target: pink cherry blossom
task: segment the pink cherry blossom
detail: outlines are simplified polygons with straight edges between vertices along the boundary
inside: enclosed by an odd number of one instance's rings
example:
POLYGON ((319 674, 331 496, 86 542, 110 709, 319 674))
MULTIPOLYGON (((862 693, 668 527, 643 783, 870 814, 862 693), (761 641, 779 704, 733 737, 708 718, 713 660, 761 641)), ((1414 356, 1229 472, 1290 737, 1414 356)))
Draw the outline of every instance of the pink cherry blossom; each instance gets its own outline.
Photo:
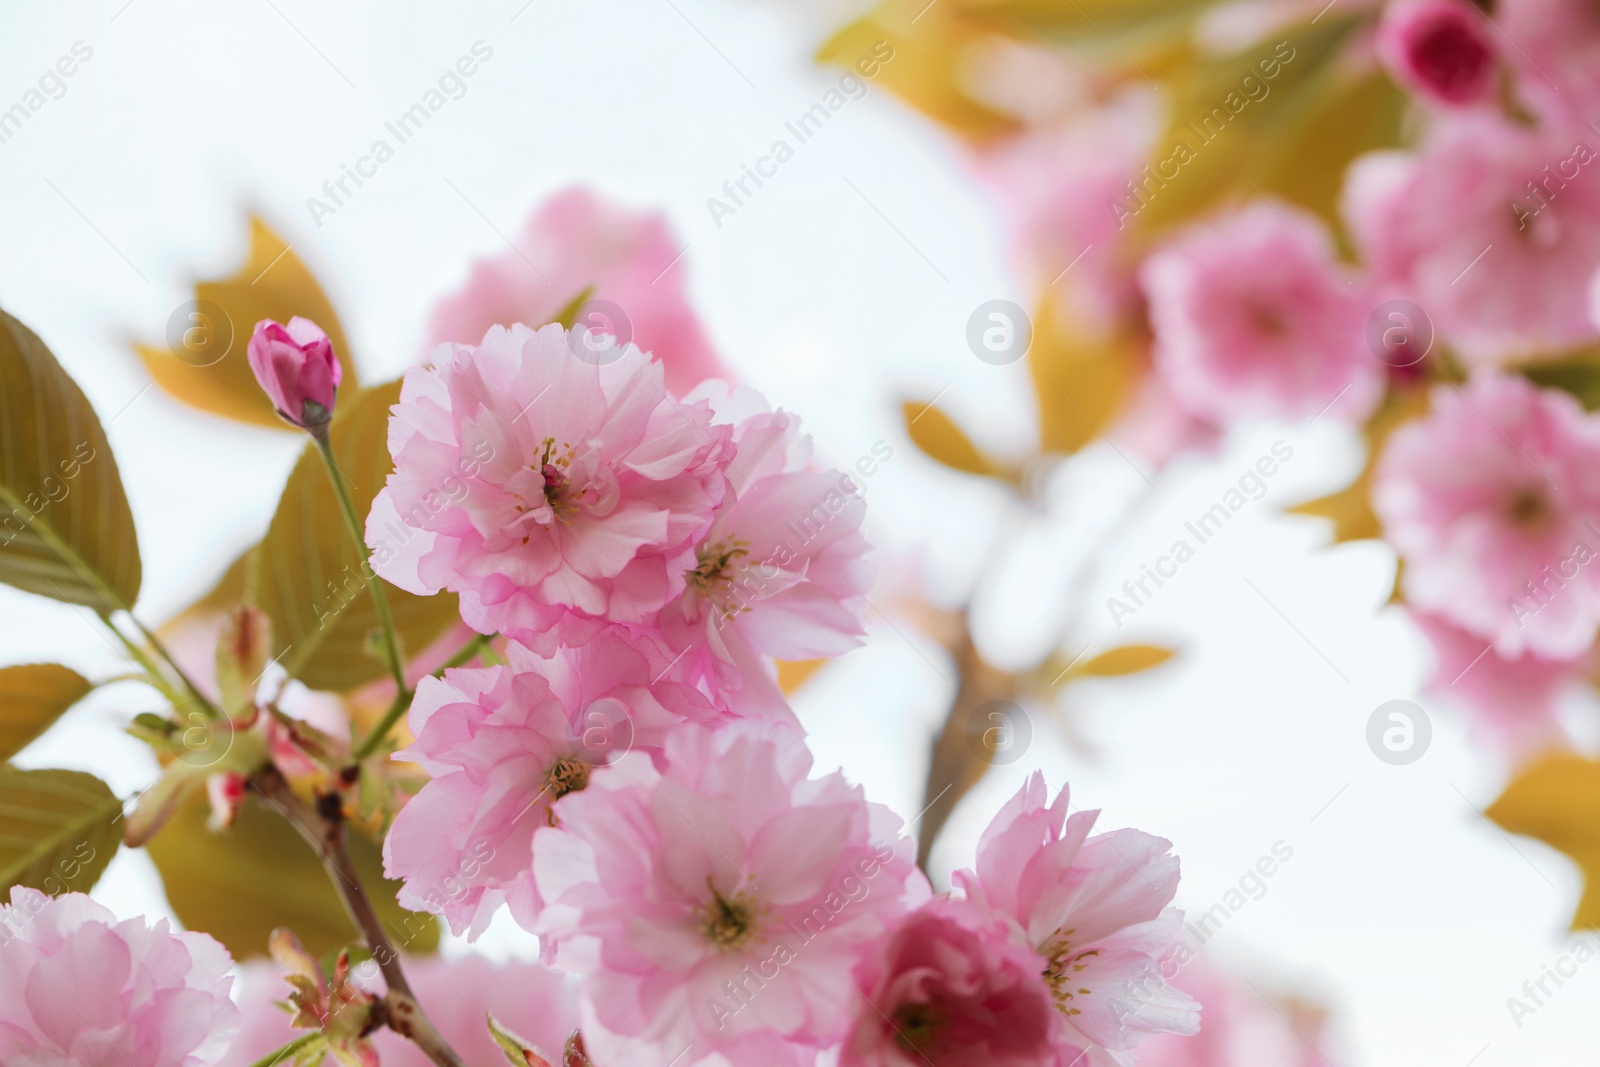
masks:
MULTIPOLYGON (((467 1064, 484 1065, 504 1063, 504 1055, 492 1042, 484 1018, 488 1014, 559 1063, 559 1052, 569 1033, 578 1026, 575 983, 539 964, 514 962, 498 965, 475 955, 449 961, 437 955, 403 958, 403 967, 414 992, 438 1031, 467 1064)), ((276 1004, 291 993, 277 965, 264 961, 240 965, 239 989, 242 1028, 217 1067, 248 1067, 307 1031, 290 1028, 290 1015, 276 1004)), ((384 1067, 429 1067, 431 1061, 413 1042, 383 1027, 369 1037, 384 1067)), ((368 991, 381 994, 386 986, 373 963, 355 967, 356 979, 368 991)))
POLYGON ((671 656, 647 634, 631 634, 613 626, 580 646, 560 648, 547 660, 514 643, 507 647, 508 665, 446 671, 442 679, 425 678, 417 689, 408 719, 416 741, 394 758, 417 763, 433 777, 397 815, 383 845, 387 874, 405 880, 399 897, 406 907, 443 914, 457 934, 479 935, 503 902, 517 922, 531 929, 540 908, 531 866, 534 834, 557 821, 551 806, 565 794, 583 789, 595 771, 632 750, 658 751, 668 730, 688 720, 710 721, 718 713, 695 688, 667 676, 671 656))
POLYGON ((859 644, 864 630, 860 616, 874 572, 862 559, 870 547, 860 531, 866 508, 858 484, 838 470, 818 470, 811 466, 811 438, 799 432, 797 418, 783 411, 773 412, 759 396, 744 388, 732 392, 716 383, 696 395, 708 397, 718 417, 735 419, 732 457, 726 469, 727 487, 710 529, 696 546, 697 566, 689 573, 683 594, 661 612, 660 624, 675 650, 695 649, 685 661, 692 677, 703 677, 716 686, 736 690, 742 712, 788 713, 765 657, 793 660, 836 656, 859 644))
POLYGON ((1325 409, 1356 419, 1370 411, 1382 391, 1382 366, 1366 344, 1365 324, 1372 307, 1362 287, 1333 262, 1333 239, 1319 219, 1295 208, 1260 203, 1217 222, 1196 227, 1150 256, 1140 272, 1155 335, 1154 362, 1179 400, 1198 415, 1222 422, 1250 416, 1309 419, 1325 409))
POLYGON ((689 1052, 686 1062, 715 1053, 737 1067, 810 1062, 816 1050, 842 1039, 859 996, 843 978, 929 890, 896 817, 835 774, 808 780, 811 758, 796 727, 756 719, 711 731, 686 727, 667 738, 665 770, 631 757, 557 805, 558 827, 535 838, 534 871, 546 905, 536 929, 556 944, 556 963, 582 976, 586 1015, 628 1047, 622 1062, 660 1067, 689 1052))
POLYGON ((980 839, 975 869, 955 872, 954 882, 972 902, 1009 919, 1040 960, 1042 978, 1056 1006, 1054 1043, 1061 1048, 1097 1047, 1113 1053, 1126 1052, 1152 1033, 1194 1034, 1199 1024, 1197 1005, 1188 995, 1166 984, 1152 990, 1147 979, 1181 935, 1182 912, 1169 906, 1179 882, 1179 862, 1165 840, 1129 828, 1088 836, 1099 812, 1068 813, 1068 790, 1064 787, 1049 806, 1043 777, 1037 771, 995 817, 980 839))
POLYGON ((294 316, 286 326, 267 319, 257 323, 248 345, 247 358, 257 380, 282 418, 296 426, 315 429, 324 426, 330 420, 342 374, 342 368, 324 331, 310 320, 294 316))
POLYGON ((1600 336, 1587 311, 1587 285, 1600 261, 1600 164, 1592 148, 1573 138, 1554 138, 1477 112, 1442 120, 1418 152, 1377 152, 1356 160, 1347 175, 1343 210, 1367 263, 1380 282, 1419 304, 1441 334, 1468 360, 1480 365, 1575 346, 1600 336))
POLYGON ((1378 50, 1391 74, 1404 86, 1435 103, 1453 107, 1475 103, 1485 98, 1494 87, 1496 51, 1495 40, 1488 18, 1467 0, 1400 0, 1385 7, 1377 42, 1378 50))
POLYGON ((1413 612, 1414 620, 1430 642, 1434 656, 1434 672, 1426 692, 1435 700, 1455 702, 1467 713, 1475 735, 1494 748, 1520 758, 1564 742, 1565 735, 1556 717, 1559 698, 1567 687, 1583 678, 1594 663, 1591 653, 1564 659, 1545 658, 1530 652, 1510 658, 1501 655, 1482 638, 1425 612, 1413 612))
POLYGON ((1494 7, 1494 20, 1511 46, 1505 49, 1506 59, 1517 71, 1516 85, 1519 96, 1552 128, 1583 131, 1587 119, 1593 117, 1596 103, 1600 103, 1600 12, 1581 0, 1498 0, 1494 7))
POLYGON ((238 1026, 238 1012, 229 997, 231 960, 223 947, 206 934, 173 932, 164 918, 151 925, 141 918, 119 922, 110 911, 79 892, 50 898, 35 889, 12 887, 9 906, 0 906, 0 1063, 31 1067, 209 1067, 226 1048, 238 1026))
POLYGON ((1519 377, 1486 374, 1464 387, 1437 387, 1428 416, 1400 427, 1390 439, 1376 471, 1371 501, 1389 540, 1406 564, 1401 584, 1409 604, 1480 637, 1509 659, 1528 651, 1549 658, 1573 658, 1594 642, 1600 618, 1600 568, 1590 563, 1600 550, 1600 419, 1585 413, 1570 394, 1538 387, 1519 377))
POLYGON ((854 1028, 842 1047, 839 1067, 1028 1067, 1051 1062, 1055 1003, 1040 976, 1039 959, 1028 946, 1013 937, 1009 924, 964 901, 939 897, 905 919, 877 956, 859 968, 853 983, 868 999, 857 1008, 854 1028))
POLYGON ((668 387, 680 395, 705 379, 726 374, 686 297, 684 248, 660 214, 633 211, 577 186, 557 193, 529 217, 514 251, 476 262, 464 287, 435 306, 430 320, 430 343, 475 344, 491 326, 518 323, 541 325, 552 321, 582 293, 619 307, 627 319, 623 337, 662 360, 668 387))
POLYGON ((588 334, 551 324, 537 331, 519 326, 492 328, 477 347, 453 345, 440 348, 433 365, 409 369, 388 432, 397 467, 375 501, 366 528, 374 569, 399 587, 424 595, 446 588, 461 594, 463 618, 482 632, 497 631, 549 646, 578 636, 553 632, 563 622, 577 622, 592 632, 602 621, 645 622, 685 587, 685 574, 696 568, 695 548, 724 492, 723 463, 730 428, 712 425, 709 405, 677 403, 665 390, 661 364, 629 345, 597 363, 583 346, 588 334))

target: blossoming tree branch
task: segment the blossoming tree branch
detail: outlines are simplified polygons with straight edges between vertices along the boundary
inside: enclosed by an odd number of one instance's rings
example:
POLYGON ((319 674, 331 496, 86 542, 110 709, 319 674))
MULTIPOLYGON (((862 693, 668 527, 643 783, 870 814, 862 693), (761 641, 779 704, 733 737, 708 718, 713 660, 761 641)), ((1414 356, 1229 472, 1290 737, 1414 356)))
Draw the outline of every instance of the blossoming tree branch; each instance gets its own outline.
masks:
POLYGON ((433 347, 396 383, 361 385, 332 311, 302 264, 260 223, 239 278, 203 285, 180 351, 141 350, 155 380, 194 407, 302 433, 306 442, 266 533, 199 603, 158 627, 144 619, 137 538, 111 450, 96 414, 40 338, 15 318, 0 317, 0 491, 18 530, 0 549, 0 580, 82 608, 128 655, 126 672, 94 681, 58 664, 0 671, 9 753, 96 686, 125 687, 137 711, 125 726, 159 756, 161 776, 130 799, 83 772, 0 770, 10 902, 0 908, 0 1061, 90 1067, 284 1064, 597 1065, 999 1063, 1123 1062, 1147 1036, 1195 1032, 1197 1003, 1170 986, 1131 1001, 1122 990, 1153 972, 1179 936, 1178 863, 1166 840, 1134 830, 1105 831, 1036 773, 997 814, 951 890, 934 892, 906 823, 838 773, 818 774, 777 666, 838 656, 860 643, 873 570, 859 485, 817 456, 797 417, 726 377, 674 283, 654 285, 677 254, 661 223, 573 190, 532 218, 529 246, 548 249, 549 299, 528 301, 499 263, 479 264, 466 290, 438 307, 433 347), (85 895, 120 844, 148 849, 187 932, 110 911, 85 895), (541 963, 446 962, 435 954, 440 922, 469 942, 502 917, 540 938, 541 963), (249 318, 252 330, 231 358, 220 331, 249 318))

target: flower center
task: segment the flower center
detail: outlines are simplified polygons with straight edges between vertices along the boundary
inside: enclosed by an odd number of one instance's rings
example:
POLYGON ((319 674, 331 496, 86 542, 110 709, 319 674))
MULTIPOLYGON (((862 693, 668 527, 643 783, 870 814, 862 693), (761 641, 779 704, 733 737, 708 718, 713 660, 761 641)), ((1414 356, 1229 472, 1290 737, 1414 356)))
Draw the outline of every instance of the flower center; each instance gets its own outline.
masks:
POLYGON ((903 1004, 894 1011, 891 1021, 897 1033, 898 1042, 909 1051, 921 1053, 932 1045, 949 1021, 949 1015, 938 1002, 903 1004))
POLYGON ((735 614, 745 606, 735 597, 729 597, 740 560, 749 556, 748 543, 740 539, 718 541, 715 545, 703 546, 697 550, 697 567, 685 572, 686 582, 694 591, 728 615, 735 614))
MULTIPOLYGON (((570 793, 583 790, 587 786, 592 766, 584 760, 574 757, 562 757, 555 761, 546 774, 545 789, 551 804, 570 793)), ((550 826, 557 826, 557 821, 552 807, 547 807, 547 821, 550 826)))
POLYGON ((1287 320, 1278 308, 1261 303, 1252 305, 1249 316, 1259 333, 1269 338, 1282 338, 1289 333, 1287 320))
POLYGON ((720 950, 727 951, 739 948, 757 933, 757 907, 750 895, 742 890, 730 897, 724 897, 707 875, 707 885, 713 899, 701 909, 702 920, 698 929, 720 950))
POLYGON ((1551 510, 1544 494, 1537 489, 1522 489, 1514 494, 1507 505, 1506 512, 1511 521, 1519 526, 1530 527, 1541 525, 1550 515, 1551 510))
MULTIPOLYGON (((559 520, 567 524, 571 524, 577 512, 579 503, 587 490, 573 492, 570 471, 574 450, 570 444, 558 449, 555 439, 551 437, 543 440, 539 457, 535 462, 529 464, 529 469, 538 472, 543 480, 544 501, 559 520)), ((527 510, 519 506, 518 511, 527 510)))
POLYGON ((1082 1012, 1071 1003, 1078 997, 1090 995, 1091 990, 1079 984, 1082 980, 1076 976, 1088 966, 1087 961, 1099 955, 1099 949, 1090 949, 1074 952, 1071 943, 1074 928, 1057 931, 1040 951, 1048 962, 1042 973, 1059 1010, 1070 1017, 1082 1012))

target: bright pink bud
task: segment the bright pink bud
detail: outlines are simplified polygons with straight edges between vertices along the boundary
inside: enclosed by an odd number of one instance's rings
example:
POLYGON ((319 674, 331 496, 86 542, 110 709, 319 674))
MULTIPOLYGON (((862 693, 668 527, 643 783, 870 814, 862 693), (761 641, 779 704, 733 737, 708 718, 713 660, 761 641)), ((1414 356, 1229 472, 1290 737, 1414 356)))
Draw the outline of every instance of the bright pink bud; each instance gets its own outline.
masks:
POLYGON ((341 368, 326 334, 310 320, 294 316, 286 327, 269 319, 257 324, 248 346, 248 360, 257 380, 283 418, 296 426, 311 429, 323 427, 330 420, 341 375, 341 368))
POLYGON ((1388 6, 1379 30, 1378 48, 1391 74, 1409 90, 1448 107, 1474 104, 1492 91, 1496 53, 1486 17, 1465 0, 1401 0, 1388 6))

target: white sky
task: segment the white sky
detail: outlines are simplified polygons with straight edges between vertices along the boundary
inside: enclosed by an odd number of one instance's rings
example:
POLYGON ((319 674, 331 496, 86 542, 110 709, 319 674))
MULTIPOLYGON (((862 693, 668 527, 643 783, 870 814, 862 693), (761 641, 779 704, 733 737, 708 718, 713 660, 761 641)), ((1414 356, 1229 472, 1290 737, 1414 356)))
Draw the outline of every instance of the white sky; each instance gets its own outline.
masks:
MULTIPOLYGON (((668 213, 685 243, 693 296, 723 354, 745 379, 806 419, 824 453, 844 465, 886 439, 896 455, 866 487, 889 576, 959 596, 996 528, 1017 544, 1012 564, 988 575, 978 609, 984 646, 997 662, 1020 661, 1049 638, 1068 562, 1138 483, 1116 457, 1091 451, 1054 486, 1061 515, 1050 523, 1006 511, 999 494, 916 456, 899 428, 898 400, 933 396, 990 448, 1020 450, 1032 432, 1024 368, 981 364, 964 346, 967 315, 995 296, 1029 302, 1005 273, 999 212, 970 181, 943 135, 878 89, 848 105, 720 229, 704 204, 837 80, 808 59, 822 27, 784 8, 732 0, 320 4, 302 0, 118 0, 98 5, 21 4, 0 4, 0 110, 81 39, 94 55, 0 153, 0 302, 48 341, 106 419, 133 503, 146 565, 141 615, 154 622, 193 597, 264 525, 299 443, 286 436, 234 427, 178 407, 151 389, 125 341, 158 338, 193 278, 232 271, 242 256, 244 210, 261 210, 327 284, 368 381, 390 376, 418 354, 428 307, 548 193, 577 180, 668 213), (316 229, 304 203, 481 39, 494 58, 346 207, 316 229)), ((1336 487, 1357 462, 1353 439, 1332 426, 1242 428, 1221 456, 1171 470, 1136 530, 1121 541, 1069 653, 1135 638, 1179 645, 1182 659, 1144 678, 1084 684, 1068 702, 1076 748, 1053 719, 1035 714, 1033 747, 1021 762, 992 775, 958 811, 936 865, 966 863, 975 833, 1028 769, 1072 784, 1077 805, 1105 808, 1102 827, 1133 825, 1172 838, 1185 866, 1179 904, 1203 912, 1281 839, 1295 854, 1205 950, 1272 986, 1304 988, 1333 1006, 1344 1063, 1388 1067, 1590 1063, 1600 964, 1589 964, 1534 1016, 1514 1026, 1505 1002, 1574 943, 1565 928, 1581 887, 1573 866, 1536 842, 1504 837, 1474 812, 1497 796, 1506 768, 1469 742, 1455 713, 1433 707, 1434 745, 1418 764, 1391 768, 1367 751, 1364 724, 1380 702, 1413 697, 1426 672, 1421 639, 1385 604, 1393 560, 1374 544, 1326 550, 1320 524, 1278 517, 1281 506, 1336 487), (1294 446, 1294 460, 1119 633, 1102 603, 1278 439, 1294 446)), ((823 767, 840 766, 907 817, 919 809, 926 738, 942 711, 949 665, 900 618, 815 681, 798 702, 823 767)), ((127 794, 147 783, 153 764, 116 726, 140 708, 125 686, 89 700, 21 762, 96 770, 127 794)), ((111 674, 119 658, 73 610, 0 588, 0 664, 59 659, 89 674, 111 674)), ((145 857, 124 852, 95 893, 124 915, 164 909, 145 857)))

